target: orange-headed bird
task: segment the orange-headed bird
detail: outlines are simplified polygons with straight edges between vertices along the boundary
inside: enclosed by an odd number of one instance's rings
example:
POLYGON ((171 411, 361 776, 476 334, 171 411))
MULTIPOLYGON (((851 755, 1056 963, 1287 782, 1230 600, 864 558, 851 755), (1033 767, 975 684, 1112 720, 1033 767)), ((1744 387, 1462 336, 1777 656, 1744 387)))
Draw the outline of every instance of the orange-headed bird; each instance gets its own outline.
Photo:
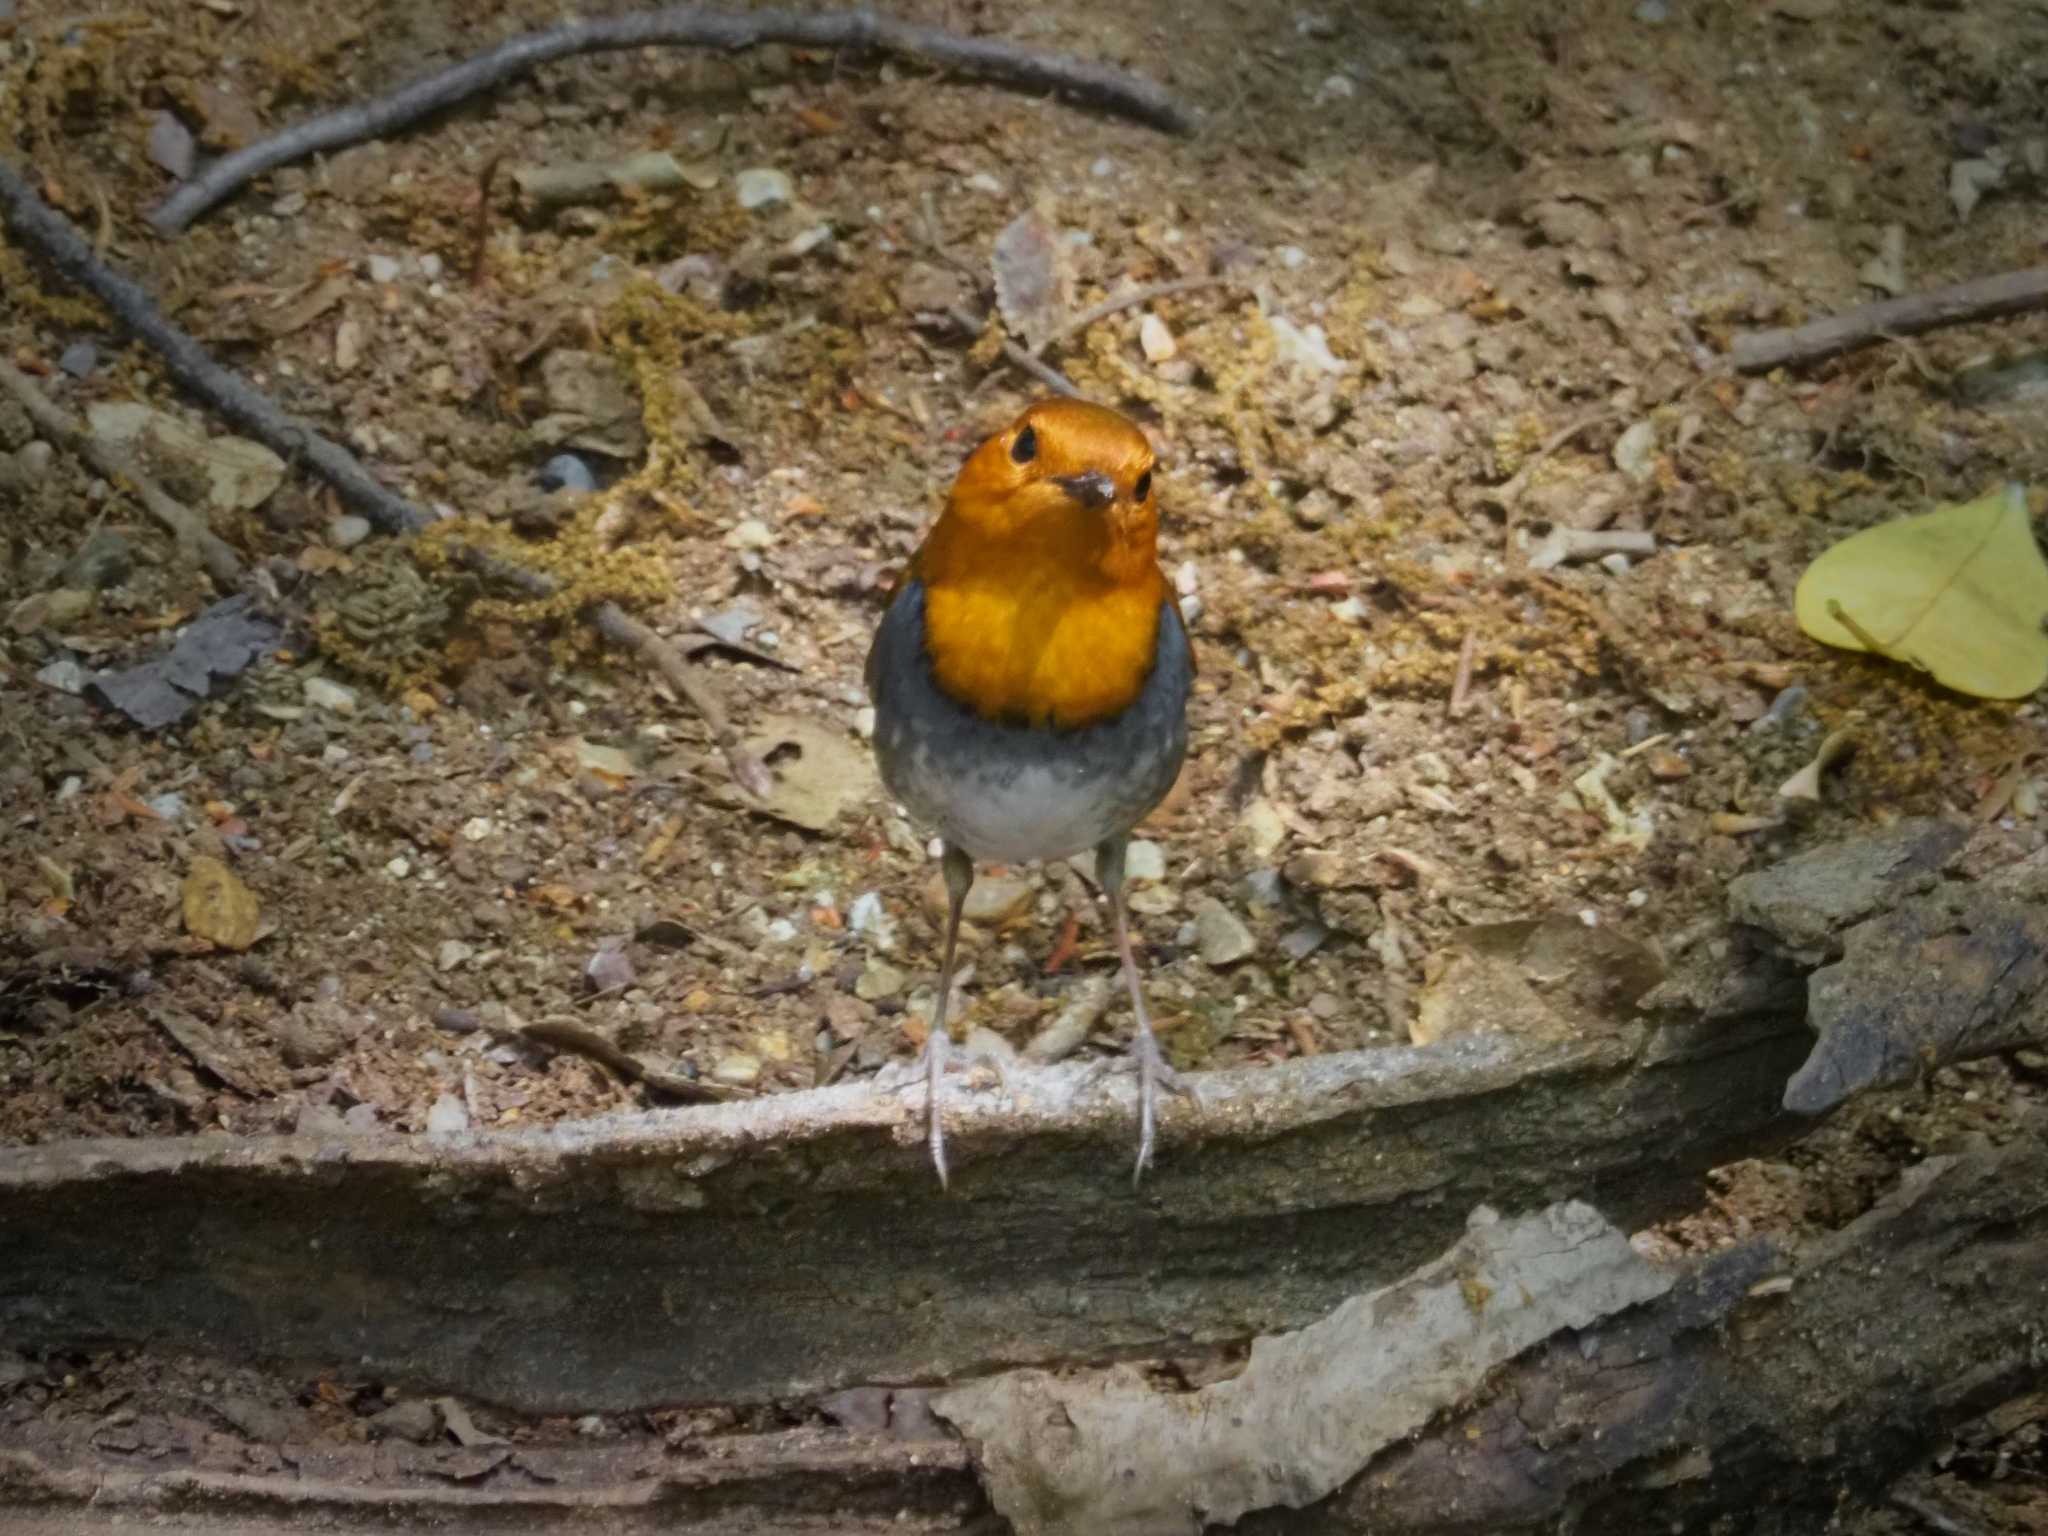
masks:
POLYGON ((1185 711, 1195 669, 1189 640, 1156 555, 1155 455, 1141 430, 1112 410, 1068 399, 1041 400, 969 456, 939 517, 893 595, 867 658, 866 677, 876 710, 875 748, 882 778, 896 799, 940 835, 949 910, 938 994, 924 1058, 929 1145, 943 1184, 946 1167, 940 1106, 957 935, 976 860, 1014 862, 1063 858, 1093 848, 1137 1022, 1131 1050, 1138 1077, 1140 1131, 1135 1178, 1152 1158, 1158 1090, 1186 1091, 1161 1055, 1149 1019, 1130 940, 1123 889, 1129 831, 1162 800, 1176 780, 1188 746, 1185 711))

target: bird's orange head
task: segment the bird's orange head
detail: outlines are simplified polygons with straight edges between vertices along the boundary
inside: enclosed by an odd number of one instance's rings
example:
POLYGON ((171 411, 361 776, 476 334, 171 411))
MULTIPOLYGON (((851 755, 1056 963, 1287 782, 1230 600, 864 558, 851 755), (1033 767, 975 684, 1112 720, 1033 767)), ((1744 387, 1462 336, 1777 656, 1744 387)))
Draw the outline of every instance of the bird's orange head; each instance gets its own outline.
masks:
POLYGON ((1157 563, 1156 457, 1140 428, 1113 410, 1069 399, 1048 399, 1036 403, 969 457, 912 568, 926 588, 926 643, 940 687, 988 719, 1075 728, 1112 716, 1134 701, 1152 667, 1166 583, 1157 563))

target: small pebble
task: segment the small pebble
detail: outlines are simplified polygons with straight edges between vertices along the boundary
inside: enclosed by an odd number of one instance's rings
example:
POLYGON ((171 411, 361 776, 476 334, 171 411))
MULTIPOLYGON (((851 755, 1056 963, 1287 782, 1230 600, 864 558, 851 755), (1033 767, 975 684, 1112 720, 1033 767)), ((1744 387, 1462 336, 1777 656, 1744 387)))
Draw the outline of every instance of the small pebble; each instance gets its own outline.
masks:
POLYGON ((755 210, 793 201, 794 191, 789 177, 778 169, 757 167, 739 171, 735 181, 737 199, 742 209, 755 210))
POLYGON ((428 1111, 425 1130, 432 1135, 447 1135, 467 1130, 470 1125, 470 1116, 466 1105, 461 1097, 451 1094, 441 1094, 428 1111))
POLYGON ((373 530, 369 520, 356 514, 344 514, 333 519, 328 526, 327 537, 329 544, 335 548, 345 550, 355 547, 369 537, 373 530))
POLYGON ((167 111, 159 111, 154 115, 147 143, 147 152, 151 161, 177 179, 184 180, 190 176, 194 167, 196 148, 192 134, 177 117, 167 111))
POLYGON ((1307 253, 1300 247, 1290 245, 1281 248, 1278 253, 1283 267, 1290 271, 1300 269, 1307 261, 1307 253))
POLYGON ((631 960, 622 947, 606 946, 597 950, 585 964, 584 979, 593 992, 611 992, 623 990, 635 981, 637 973, 631 960))
POLYGON ((1636 484, 1645 484, 1655 477, 1657 465, 1658 432, 1654 423, 1645 419, 1634 423, 1624 431, 1614 445, 1612 456, 1615 467, 1636 484))
POLYGON ((900 969, 878 958, 870 958, 855 983, 855 995, 864 1001, 872 1002, 901 995, 908 979, 900 969))
POLYGON ((394 258, 379 254, 373 254, 367 258, 367 270, 371 281, 380 284, 389 284, 396 281, 400 273, 400 263, 394 258))
POLYGON ((67 346, 60 355, 59 365, 62 370, 73 377, 83 379, 92 373, 99 365, 99 353, 97 347, 90 342, 80 341, 67 346))
POLYGON ((85 544, 64 566, 60 578, 64 586, 89 591, 103 590, 121 585, 132 573, 134 563, 133 550, 128 540, 113 530, 103 529, 87 540, 85 544))
POLYGON ((723 542, 727 548, 743 550, 757 550, 772 547, 776 541, 774 533, 761 519, 748 518, 739 523, 725 535, 723 542))
POLYGON ((365 1103, 352 1106, 342 1116, 343 1124, 349 1131, 359 1134, 363 1134, 375 1131, 380 1123, 377 1109, 373 1105, 365 1103))
POLYGON ((488 818, 479 816, 469 819, 461 829, 461 834, 466 841, 473 843, 479 843, 490 837, 494 830, 494 823, 488 818))
POLYGON ((586 462, 574 454, 564 453, 550 458, 537 475, 539 486, 546 491, 566 490, 577 493, 591 493, 598 487, 595 474, 586 462))
POLYGON ((715 1065, 711 1074, 714 1081, 731 1086, 751 1086, 759 1080, 763 1067, 759 1058, 747 1052, 732 1052, 721 1058, 715 1065))
POLYGON ((387 873, 394 879, 406 879, 411 872, 412 866, 410 860, 401 855, 393 857, 384 867, 387 873))
POLYGON ((1127 880, 1161 881, 1166 877, 1166 863, 1163 849, 1158 843, 1146 840, 1132 841, 1127 848, 1125 870, 1127 880))
POLYGON ((1205 963, 1213 967, 1228 966, 1248 957, 1256 951, 1256 939, 1244 922, 1215 898, 1208 898, 1197 907, 1195 915, 1195 941, 1198 952, 1205 963))
POLYGON ((474 947, 459 939, 447 939, 439 945, 436 958, 437 969, 442 972, 448 972, 465 963, 475 955, 474 947))
POLYGON ((1117 168, 1116 162, 1111 157, 1103 156, 1093 161, 1090 166, 1090 176, 1099 179, 1106 178, 1114 174, 1117 168))
POLYGON ((150 798, 146 803, 151 811, 169 826, 177 826, 184 821, 188 805, 184 796, 176 792, 167 792, 150 798))
POLYGON ((302 683, 305 698, 309 704, 338 714, 351 715, 357 708, 357 695, 353 689, 322 676, 307 676, 302 683))
POLYGON ((430 281, 437 279, 443 274, 444 266, 441 256, 433 253, 426 253, 420 257, 419 264, 422 274, 430 281))
POLYGON ((1325 943, 1329 935, 1329 930, 1319 923, 1306 923, 1290 930, 1280 939, 1280 948, 1289 959, 1298 962, 1307 958, 1325 943))
POLYGON ((1170 360, 1177 354, 1177 343, 1167 323, 1157 315, 1147 312, 1140 324, 1139 337, 1141 348, 1147 360, 1156 364, 1170 360))

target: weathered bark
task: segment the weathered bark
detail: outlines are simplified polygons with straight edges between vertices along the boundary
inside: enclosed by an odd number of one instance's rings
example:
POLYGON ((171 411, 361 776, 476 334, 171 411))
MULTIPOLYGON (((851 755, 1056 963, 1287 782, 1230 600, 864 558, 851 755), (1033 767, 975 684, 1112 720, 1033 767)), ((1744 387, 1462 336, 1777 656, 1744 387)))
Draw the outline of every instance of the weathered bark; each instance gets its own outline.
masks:
POLYGON ((0 1152, 0 1335, 18 1347, 122 1341, 353 1370, 541 1412, 791 1397, 861 1382, 944 1381, 1007 1365, 1139 1355, 1296 1327, 1440 1254, 1482 1202, 1510 1212, 1581 1197, 1626 1227, 1693 1202, 1705 1169, 1789 1133, 1781 1086, 1810 1041, 1797 1013, 1774 1012, 1707 1024, 1631 1025, 1560 1045, 1481 1036, 1201 1078, 1202 1104, 1169 1108, 1157 1170, 1135 1196, 1128 1181, 1129 1084, 1086 1087, 1080 1067, 1013 1072, 1012 1096, 956 1090, 948 1115, 956 1170, 950 1194, 931 1178, 912 1105, 862 1086, 509 1133, 316 1141, 290 1138, 78 1143, 0 1152))
POLYGON ((1487 1400, 1381 1460, 1309 1520, 1274 1515, 1246 1524, 1247 1532, 1440 1536, 1534 1528, 1573 1508, 1580 1533, 1705 1529, 1714 1515, 1741 1513, 1739 1528, 1756 1534, 1818 1530, 1845 1495, 1878 1496, 1956 1425, 2048 1379, 2048 1145, 2037 1122, 2007 1148, 1933 1159, 1908 1173, 1897 1191, 1855 1223, 1790 1259, 1755 1243, 1715 1257, 1672 1293, 1604 1329, 1560 1336, 1514 1365, 1487 1400))
MULTIPOLYGON (((1234 1527, 1248 1536, 1463 1536, 1555 1528, 1561 1517, 1583 1532, 1737 1529, 1763 1536, 1812 1532, 1857 1497, 1873 1503, 1959 1426, 2048 1381, 2048 1144, 2040 1124, 2022 1124, 2012 1145, 1931 1159, 1859 1221, 1795 1254, 1755 1241, 1704 1260, 1662 1296, 1585 1330, 1565 1330, 1495 1375, 1482 1399, 1378 1458, 1335 1495, 1307 1509, 1256 1511, 1234 1527)), ((169 1528, 268 1536, 317 1515, 321 1529, 389 1529, 393 1520, 455 1532, 618 1530, 736 1533, 775 1530, 957 1532, 994 1530, 960 1444, 807 1430, 705 1441, 674 1449, 578 1442, 484 1448, 342 1447, 295 1459, 296 1476, 212 1473, 49 1435, 0 1457, 0 1508, 42 1507, 47 1533, 125 1528, 141 1513, 169 1528)), ((1314 1427, 1275 1415, 1275 1441, 1314 1427)))

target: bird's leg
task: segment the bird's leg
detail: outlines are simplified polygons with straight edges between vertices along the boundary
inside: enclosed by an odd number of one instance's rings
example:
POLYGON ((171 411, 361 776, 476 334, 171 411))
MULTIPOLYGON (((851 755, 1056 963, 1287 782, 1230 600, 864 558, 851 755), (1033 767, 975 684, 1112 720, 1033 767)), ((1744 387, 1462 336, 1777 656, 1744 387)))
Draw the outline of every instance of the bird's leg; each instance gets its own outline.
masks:
POLYGON ((1179 1095, 1193 1097, 1193 1092, 1164 1059, 1152 1029, 1129 934, 1124 893, 1124 873, 1127 838, 1118 837, 1106 840, 1097 848, 1096 867, 1098 880, 1110 904, 1123 976, 1130 994, 1135 1017, 1134 1033, 1130 1049, 1131 1059, 1137 1073, 1140 1126, 1139 1147, 1133 1173, 1134 1186, 1150 1163, 1155 1142, 1157 1093, 1160 1088, 1179 1095))
POLYGON ((965 901, 974 879, 973 861, 966 853, 949 842, 943 846, 942 867, 949 907, 938 992, 923 1057, 927 1092, 928 1145, 943 1189, 948 1184, 940 1101, 943 1076, 950 1043, 947 1018, 953 987, 957 940, 965 901))

